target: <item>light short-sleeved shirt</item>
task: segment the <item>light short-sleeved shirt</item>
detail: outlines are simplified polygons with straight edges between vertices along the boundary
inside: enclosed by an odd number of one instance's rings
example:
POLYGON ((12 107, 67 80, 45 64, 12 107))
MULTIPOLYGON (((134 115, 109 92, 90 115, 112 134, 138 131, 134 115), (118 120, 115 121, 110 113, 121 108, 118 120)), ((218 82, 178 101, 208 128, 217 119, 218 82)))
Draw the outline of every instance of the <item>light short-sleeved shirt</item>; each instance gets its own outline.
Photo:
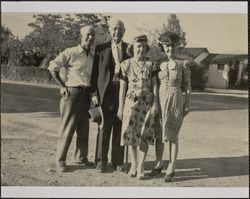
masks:
POLYGON ((90 82, 93 62, 94 56, 94 50, 92 47, 91 49, 88 55, 87 55, 85 51, 81 46, 82 45, 78 45, 78 46, 70 48, 68 48, 61 53, 53 60, 50 63, 48 70, 53 71, 58 71, 63 67, 65 68, 66 76, 65 85, 68 86, 77 87, 90 86, 90 82))

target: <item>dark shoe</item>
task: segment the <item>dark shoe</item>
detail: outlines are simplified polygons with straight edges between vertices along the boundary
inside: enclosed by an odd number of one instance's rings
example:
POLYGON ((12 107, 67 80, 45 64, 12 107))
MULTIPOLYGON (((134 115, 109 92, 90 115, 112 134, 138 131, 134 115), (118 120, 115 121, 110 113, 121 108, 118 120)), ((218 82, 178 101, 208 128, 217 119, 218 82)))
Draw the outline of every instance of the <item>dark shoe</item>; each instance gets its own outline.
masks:
POLYGON ((84 164, 85 166, 89 166, 90 167, 94 166, 94 163, 88 161, 88 159, 83 160, 75 161, 75 164, 84 164))
POLYGON ((117 169, 117 165, 113 163, 112 164, 113 169, 117 169))
POLYGON ((123 165, 117 165, 116 170, 120 172, 123 172, 124 170, 124 169, 123 165))
POLYGON ((166 174, 164 178, 165 183, 166 182, 170 182, 174 176, 175 174, 175 172, 174 172, 170 174, 166 174))
POLYGON ((96 167, 97 171, 101 173, 105 173, 106 171, 106 166, 103 165, 102 162, 98 162, 96 167))
POLYGON ((147 175, 151 176, 155 176, 160 174, 162 170, 163 167, 159 168, 155 168, 147 175))

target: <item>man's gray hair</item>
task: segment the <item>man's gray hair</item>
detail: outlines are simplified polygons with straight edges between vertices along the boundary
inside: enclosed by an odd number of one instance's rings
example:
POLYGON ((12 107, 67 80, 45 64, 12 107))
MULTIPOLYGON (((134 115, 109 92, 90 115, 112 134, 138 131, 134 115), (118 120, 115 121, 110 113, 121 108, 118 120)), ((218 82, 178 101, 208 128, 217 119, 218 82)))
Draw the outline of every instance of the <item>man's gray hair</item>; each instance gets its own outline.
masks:
POLYGON ((121 19, 114 18, 112 18, 108 21, 109 27, 111 27, 118 24, 122 25, 125 30, 125 26, 123 22, 124 21, 119 20, 121 19))
POLYGON ((83 32, 84 34, 86 30, 93 29, 95 32, 95 29, 93 25, 85 25, 87 26, 82 26, 80 27, 80 31, 81 35, 83 32))

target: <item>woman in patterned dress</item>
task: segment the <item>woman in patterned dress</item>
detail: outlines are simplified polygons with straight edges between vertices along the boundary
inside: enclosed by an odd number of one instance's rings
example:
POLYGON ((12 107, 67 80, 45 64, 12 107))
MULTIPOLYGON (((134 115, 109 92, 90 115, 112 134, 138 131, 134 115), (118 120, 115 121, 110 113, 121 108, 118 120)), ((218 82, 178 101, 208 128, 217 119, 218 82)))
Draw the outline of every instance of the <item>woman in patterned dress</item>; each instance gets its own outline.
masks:
POLYGON ((120 83, 119 107, 118 112, 118 117, 123 120, 122 125, 121 145, 129 145, 129 148, 131 160, 131 165, 129 173, 130 177, 136 177, 139 179, 143 179, 144 175, 144 163, 148 149, 148 144, 154 144, 154 131, 155 127, 154 121, 154 117, 157 113, 158 109, 158 94, 156 74, 157 74, 153 63, 144 56, 149 48, 147 44, 147 39, 146 35, 134 37, 133 44, 128 47, 128 53, 133 54, 133 57, 121 63, 121 69, 122 73, 120 83), (139 148, 139 155, 138 153, 139 148))
MULTIPOLYGON (((167 32, 160 35, 159 40, 159 44, 163 51, 167 55, 168 60, 160 64, 160 69, 158 74, 160 82, 159 94, 160 106, 162 118, 163 139, 165 142, 169 142, 169 164, 164 179, 167 183, 174 177, 175 173, 175 166, 179 147, 178 143, 179 133, 183 122, 184 116, 188 114, 190 109, 190 98, 191 90, 190 71, 188 67, 188 60, 183 60, 177 59, 176 54, 176 45, 179 41, 179 36, 175 33, 171 32, 167 32), (184 89, 184 96, 182 90, 184 89)), ((156 166, 153 171, 158 169, 163 166, 159 160, 156 166)))

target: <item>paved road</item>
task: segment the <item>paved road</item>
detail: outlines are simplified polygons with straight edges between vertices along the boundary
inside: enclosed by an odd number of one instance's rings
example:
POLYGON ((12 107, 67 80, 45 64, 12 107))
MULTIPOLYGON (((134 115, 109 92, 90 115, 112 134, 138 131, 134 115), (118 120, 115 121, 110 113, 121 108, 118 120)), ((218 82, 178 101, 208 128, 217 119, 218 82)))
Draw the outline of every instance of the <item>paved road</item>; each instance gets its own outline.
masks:
MULTIPOLYGON (((193 93, 191 106, 192 112, 185 118, 183 126, 180 133, 180 145, 179 160, 177 166, 177 174, 174 182, 169 184, 164 184, 159 179, 151 179, 140 182, 129 179, 125 176, 120 174, 114 175, 111 168, 110 175, 105 175, 101 178, 92 170, 84 174, 90 177, 86 180, 84 176, 79 182, 79 175, 83 175, 82 170, 77 167, 75 172, 68 174, 67 178, 59 178, 53 174, 41 172, 41 174, 35 170, 43 165, 43 169, 47 167, 53 166, 53 160, 55 153, 55 144, 59 120, 58 106, 59 100, 59 93, 58 88, 49 88, 31 85, 23 85, 8 83, 2 83, 1 88, 1 105, 2 155, 2 172, 4 176, 2 179, 5 185, 53 185, 57 186, 62 185, 68 186, 72 185, 93 186, 179 186, 214 187, 248 186, 248 98, 244 95, 231 95, 216 93, 193 93), (51 179, 53 183, 47 182, 47 178, 51 179), (44 159, 48 158, 48 163, 44 163, 44 159), (98 180, 94 179, 98 176, 98 180)), ((92 161, 94 157, 94 149, 96 134, 96 126, 91 124, 90 136, 89 157, 92 161)), ((154 159, 154 150, 151 146, 146 161, 146 173, 152 168, 154 159)), ((167 149, 164 153, 164 161, 168 158, 167 149)))

